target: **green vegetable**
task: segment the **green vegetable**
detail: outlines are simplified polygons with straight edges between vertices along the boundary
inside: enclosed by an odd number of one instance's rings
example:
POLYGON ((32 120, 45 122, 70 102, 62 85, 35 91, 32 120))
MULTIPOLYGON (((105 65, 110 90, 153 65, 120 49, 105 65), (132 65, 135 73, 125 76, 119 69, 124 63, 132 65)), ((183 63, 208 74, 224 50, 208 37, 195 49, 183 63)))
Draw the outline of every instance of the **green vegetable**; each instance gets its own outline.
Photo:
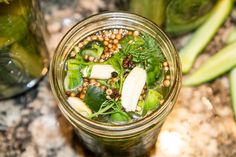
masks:
POLYGON ((119 76, 120 75, 123 73, 124 69, 122 65, 122 63, 123 59, 119 57, 119 54, 117 54, 115 55, 105 62, 103 63, 107 64, 111 64, 114 69, 115 69, 119 76))
MULTIPOLYGON (((230 93, 232 102, 232 106, 234 114, 234 118, 236 122, 236 67, 235 67, 230 71, 229 75, 230 87, 230 93)), ((228 44, 232 43, 236 41, 236 29, 234 26, 232 30, 231 31, 230 33, 229 31, 229 36, 227 38, 226 43, 228 44)))
POLYGON ((130 119, 130 118, 128 114, 122 111, 120 111, 118 112, 112 113, 110 119, 111 117, 111 121, 117 123, 123 123, 121 122, 126 123, 131 120, 130 119))
POLYGON ((160 100, 163 99, 163 96, 158 92, 156 90, 150 89, 148 92, 148 94, 145 100, 145 102, 143 108, 143 114, 145 115, 149 110, 153 110, 159 107, 160 103, 160 100))
POLYGON ((149 87, 154 85, 154 84, 158 78, 163 73, 161 73, 163 69, 161 66, 162 66, 162 65, 158 59, 157 57, 152 57, 154 58, 151 58, 148 60, 149 66, 147 69, 147 81, 146 79, 147 84, 149 87))
POLYGON ((182 69, 183 73, 188 73, 191 68, 197 56, 200 54, 210 41, 219 28, 228 16, 233 6, 233 0, 219 0, 207 21, 197 30, 196 31, 193 36, 189 42, 184 48, 180 50, 180 55, 182 63, 182 69))
POLYGON ((120 90, 118 91, 121 92, 124 80, 124 75, 123 77, 124 73, 124 69, 122 65, 123 59, 124 58, 120 58, 119 55, 120 54, 117 54, 115 55, 106 62, 104 62, 112 65, 112 66, 116 71, 117 72, 120 79, 119 83, 119 87, 116 87, 120 90))
POLYGON ((147 34, 143 34, 143 36, 134 36, 130 35, 123 38, 120 43, 121 44, 122 52, 125 56, 132 55, 133 59, 132 60, 137 63, 143 63, 144 66, 147 66, 147 60, 153 57, 157 57, 160 61, 163 60, 164 57, 157 43, 154 38, 147 34))
POLYGON ((232 30, 232 31, 229 32, 229 36, 227 38, 226 43, 228 44, 233 42, 236 41, 236 29, 235 26, 232 30))
POLYGON ((80 72, 81 67, 79 63, 81 63, 76 59, 69 59, 67 62, 67 74, 64 81, 64 85, 66 90, 73 90, 77 88, 77 87, 82 85, 83 80, 82 78, 82 74, 80 72))
POLYGON ((204 22, 208 17, 211 10, 216 0, 172 0, 168 5, 167 9, 166 10, 166 22, 165 29, 169 34, 173 35, 177 35, 185 33, 190 31, 194 29, 204 22))
POLYGON ((90 42, 82 49, 81 54, 82 56, 86 55, 95 57, 95 58, 99 59, 102 53, 103 53, 104 47, 100 42, 96 41, 92 41, 90 42))
POLYGON ((101 89, 95 86, 89 86, 86 92, 85 99, 84 97, 84 101, 94 112, 98 112, 101 106, 104 102, 105 100, 106 102, 106 97, 104 91, 101 89))
POLYGON ((100 116, 104 115, 103 116, 109 115, 120 111, 121 111, 121 103, 119 102, 117 102, 113 100, 105 100, 100 106, 99 110, 96 112, 90 115, 89 118, 92 118, 90 119, 100 116))
POLYGON ((73 90, 77 88, 77 87, 82 85, 83 81, 83 78, 81 77, 86 77, 90 75, 91 71, 91 68, 93 64, 92 62, 85 62, 83 58, 78 54, 77 54, 75 58, 69 59, 68 58, 66 65, 67 69, 67 74, 64 81, 64 85, 66 90, 73 90))
POLYGON ((141 51, 141 46, 143 46, 145 41, 144 41, 142 37, 138 36, 129 35, 125 37, 120 41, 120 44, 122 49, 122 53, 126 56, 130 55, 134 55, 133 58, 135 62, 140 62, 142 61, 140 57, 138 57, 142 55, 140 54, 144 54, 142 50, 141 51))
POLYGON ((232 70, 231 71, 229 76, 230 80, 230 82, 231 96, 232 102, 234 114, 235 121, 236 119, 236 67, 232 70))
POLYGON ((236 66, 236 55, 235 51, 236 47, 236 42, 232 42, 234 43, 228 45, 222 49, 217 53, 210 58, 198 69, 189 76, 188 76, 186 80, 184 80, 183 84, 188 86, 197 85, 209 81, 226 72, 232 68, 236 66))

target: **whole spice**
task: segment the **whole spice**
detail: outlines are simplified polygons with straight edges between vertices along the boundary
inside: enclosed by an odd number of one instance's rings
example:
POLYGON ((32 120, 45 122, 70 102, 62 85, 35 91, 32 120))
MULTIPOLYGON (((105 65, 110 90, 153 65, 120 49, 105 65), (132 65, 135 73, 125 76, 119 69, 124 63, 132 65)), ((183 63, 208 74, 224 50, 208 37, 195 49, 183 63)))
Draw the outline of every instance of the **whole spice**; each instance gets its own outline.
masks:
POLYGON ((112 90, 112 94, 110 95, 112 99, 113 98, 114 99, 120 97, 120 95, 118 91, 119 90, 113 89, 112 90))
POLYGON ((124 68, 133 69, 135 65, 132 60, 133 57, 130 55, 126 57, 125 57, 123 61, 123 66, 124 68))
POLYGON ((114 72, 111 73, 112 77, 112 78, 116 78, 118 75, 118 73, 114 71, 114 72))

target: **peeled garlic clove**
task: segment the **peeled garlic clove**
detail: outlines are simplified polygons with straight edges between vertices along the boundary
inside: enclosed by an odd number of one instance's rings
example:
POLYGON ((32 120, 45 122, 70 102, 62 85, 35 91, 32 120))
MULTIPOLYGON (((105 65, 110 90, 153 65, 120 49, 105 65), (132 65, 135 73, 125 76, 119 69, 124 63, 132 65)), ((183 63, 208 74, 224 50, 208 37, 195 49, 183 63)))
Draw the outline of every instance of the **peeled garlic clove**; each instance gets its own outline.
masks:
POLYGON ((138 103, 139 97, 141 94, 141 93, 146 81, 147 75, 145 70, 139 67, 135 67, 129 74, 125 80, 123 85, 121 97, 122 105, 127 112, 130 111, 135 111, 136 107, 138 103))
POLYGON ((72 107, 74 109, 82 115, 86 117, 88 117, 91 113, 92 115, 92 112, 90 108, 80 99, 76 97, 69 97, 68 100, 67 100, 72 107))
POLYGON ((94 66, 93 64, 92 70, 90 76, 90 78, 101 79, 108 79, 112 77, 111 74, 111 73, 115 71, 115 70, 111 65, 101 64, 95 64, 94 66))

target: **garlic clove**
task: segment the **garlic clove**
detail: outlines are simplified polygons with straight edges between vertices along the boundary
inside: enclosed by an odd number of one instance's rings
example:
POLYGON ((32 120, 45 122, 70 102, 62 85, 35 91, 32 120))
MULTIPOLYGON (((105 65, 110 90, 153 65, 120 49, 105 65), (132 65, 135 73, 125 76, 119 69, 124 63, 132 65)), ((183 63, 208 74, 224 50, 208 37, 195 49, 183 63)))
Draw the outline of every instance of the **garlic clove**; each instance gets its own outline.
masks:
POLYGON ((92 115, 92 112, 90 108, 80 99, 76 97, 69 97, 67 101, 68 101, 69 105, 70 104, 73 109, 74 109, 82 115, 86 117, 88 117, 91 113, 92 115))
POLYGON ((112 77, 111 73, 115 71, 115 70, 111 65, 101 64, 97 64, 93 65, 90 76, 90 78, 101 79, 108 79, 112 77))
POLYGON ((126 111, 135 111, 136 108, 138 103, 139 97, 141 94, 141 93, 146 81, 147 75, 146 71, 142 68, 138 67, 135 67, 129 74, 125 80, 123 85, 121 97, 122 105, 126 111))

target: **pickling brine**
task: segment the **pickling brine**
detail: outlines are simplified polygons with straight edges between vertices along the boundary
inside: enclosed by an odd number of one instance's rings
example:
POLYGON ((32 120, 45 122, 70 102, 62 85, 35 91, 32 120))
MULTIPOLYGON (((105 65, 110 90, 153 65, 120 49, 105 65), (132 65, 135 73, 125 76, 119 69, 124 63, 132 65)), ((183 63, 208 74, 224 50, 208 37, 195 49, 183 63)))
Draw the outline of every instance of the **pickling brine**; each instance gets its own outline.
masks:
POLYGON ((173 107, 179 92, 181 83, 181 73, 179 59, 174 47, 168 38, 155 24, 144 18, 133 14, 118 12, 111 12, 92 16, 76 24, 62 39, 56 50, 50 66, 50 83, 54 94, 58 101, 58 106, 63 114, 73 126, 79 138, 86 147, 98 156, 108 157, 112 156, 122 157, 120 156, 135 157, 147 155, 150 150, 155 144, 162 125, 173 107))
POLYGON ((86 37, 77 43, 71 51, 65 65, 65 74, 64 83, 65 93, 68 97, 68 102, 77 112, 90 119, 106 123, 123 124, 139 120, 157 109, 162 105, 169 90, 170 82, 170 77, 168 63, 158 43, 154 38, 147 34, 136 30, 119 29, 102 30, 86 37))

